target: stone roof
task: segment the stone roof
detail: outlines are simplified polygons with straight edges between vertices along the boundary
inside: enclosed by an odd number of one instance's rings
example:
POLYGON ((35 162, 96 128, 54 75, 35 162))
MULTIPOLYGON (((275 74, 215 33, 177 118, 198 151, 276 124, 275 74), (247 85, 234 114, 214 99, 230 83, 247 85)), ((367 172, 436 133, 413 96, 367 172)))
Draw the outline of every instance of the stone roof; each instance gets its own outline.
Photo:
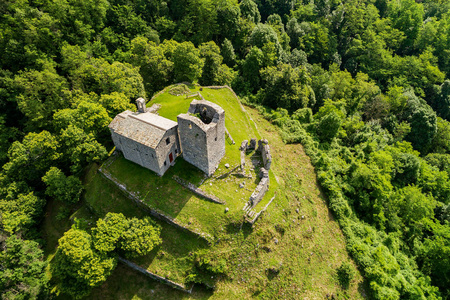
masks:
POLYGON ((162 117, 152 113, 135 113, 128 110, 117 115, 109 125, 109 126, 114 132, 151 148, 155 149, 168 130, 178 125, 176 122, 162 117))

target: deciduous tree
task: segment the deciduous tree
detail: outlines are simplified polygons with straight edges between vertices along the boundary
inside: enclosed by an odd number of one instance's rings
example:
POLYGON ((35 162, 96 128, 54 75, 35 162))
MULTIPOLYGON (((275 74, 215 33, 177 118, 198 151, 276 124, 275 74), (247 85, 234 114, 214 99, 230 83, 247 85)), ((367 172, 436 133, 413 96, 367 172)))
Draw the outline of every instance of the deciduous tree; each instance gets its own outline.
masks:
POLYGON ((0 294, 3 299, 28 299, 33 300, 38 299, 45 294, 45 290, 48 279, 47 275, 45 271, 47 263, 43 258, 43 253, 36 242, 27 240, 23 240, 16 235, 12 235, 5 240, 0 246, 2 250, 0 253, 0 267, 2 271, 0 273, 0 294))
POLYGON ((55 167, 49 169, 42 179, 45 184, 47 185, 46 192, 47 195, 55 199, 64 203, 74 203, 78 202, 82 189, 82 184, 80 180, 76 177, 72 175, 70 176, 65 176, 63 172, 55 167))

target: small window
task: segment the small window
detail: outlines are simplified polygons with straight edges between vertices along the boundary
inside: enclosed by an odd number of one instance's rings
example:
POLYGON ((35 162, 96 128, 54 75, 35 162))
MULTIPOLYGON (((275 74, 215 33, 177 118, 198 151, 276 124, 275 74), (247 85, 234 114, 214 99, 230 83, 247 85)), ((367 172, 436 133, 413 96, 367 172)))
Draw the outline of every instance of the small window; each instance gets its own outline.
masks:
POLYGON ((217 137, 215 137, 215 141, 217 141, 217 137))
POLYGON ((178 154, 178 151, 179 150, 175 149, 175 154, 178 154))
POLYGON ((169 145, 170 143, 170 138, 169 136, 166 140, 166 145, 169 145))
POLYGON ((165 162, 164 160, 164 166, 168 165, 167 164, 166 160, 165 162))

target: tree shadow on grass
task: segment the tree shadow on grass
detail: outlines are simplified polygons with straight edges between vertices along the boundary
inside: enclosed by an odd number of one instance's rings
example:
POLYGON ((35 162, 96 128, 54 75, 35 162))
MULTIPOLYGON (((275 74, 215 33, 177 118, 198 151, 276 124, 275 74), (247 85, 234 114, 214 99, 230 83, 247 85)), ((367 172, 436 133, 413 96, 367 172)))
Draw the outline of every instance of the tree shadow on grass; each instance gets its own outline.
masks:
POLYGON ((243 220, 240 222, 232 222, 228 223, 225 227, 226 233, 230 235, 242 232, 244 239, 248 237, 253 231, 253 229, 252 224, 248 223, 243 220))
POLYGON ((213 294, 213 292, 201 286, 194 286, 191 294, 177 290, 148 277, 121 264, 119 264, 104 284, 99 287, 93 289, 92 293, 84 299, 95 299, 110 300, 121 299, 141 299, 145 300, 149 299, 192 299, 205 300, 210 298, 213 294))

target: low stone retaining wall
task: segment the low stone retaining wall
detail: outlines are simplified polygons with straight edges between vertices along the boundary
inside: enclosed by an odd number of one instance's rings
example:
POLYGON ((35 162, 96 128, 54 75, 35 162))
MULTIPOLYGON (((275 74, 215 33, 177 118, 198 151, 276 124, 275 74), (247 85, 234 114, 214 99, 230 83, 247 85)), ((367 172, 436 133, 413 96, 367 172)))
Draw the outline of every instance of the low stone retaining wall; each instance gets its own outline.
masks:
POLYGON ((234 146, 235 142, 231 135, 225 126, 225 133, 231 141, 231 142, 234 146))
POLYGON ((275 198, 275 195, 274 195, 269 202, 260 212, 256 214, 254 218, 249 222, 253 225, 255 223, 262 213, 264 213, 275 198))
POLYGON ((146 108, 148 109, 146 110, 147 112, 157 114, 158 110, 161 108, 161 104, 157 103, 153 104, 150 108, 146 108))
POLYGON ((235 171, 237 171, 235 170, 241 166, 239 165, 236 166, 232 168, 231 169, 231 170, 227 172, 222 174, 215 177, 215 180, 223 179, 225 178, 235 171))
POLYGON ((180 82, 182 83, 177 83, 166 87, 162 90, 152 96, 152 97, 148 102, 152 101, 153 99, 157 97, 161 94, 165 92, 169 89, 174 87, 175 86, 180 85, 182 84, 189 85, 192 83, 186 82, 180 82))
MULTIPOLYGON (((258 185, 252 194, 249 199, 249 206, 253 207, 257 205, 262 199, 269 188, 269 175, 268 171, 270 168, 272 160, 267 140, 258 140, 258 147, 255 151, 260 153, 262 157, 264 167, 261 168, 259 176, 261 179, 258 185)), ((256 146, 256 139, 252 138, 249 145, 248 140, 242 141, 240 148, 240 154, 241 174, 245 176, 245 157, 247 150, 255 150, 256 146)))
POLYGON ((256 206, 261 200, 262 199, 269 188, 269 181, 270 183, 268 172, 267 170, 261 170, 262 174, 262 177, 258 185, 255 189, 251 196, 250 195, 249 201, 252 205, 252 207, 256 206))
POLYGON ((149 277, 156 280, 161 282, 174 288, 190 294, 192 291, 194 285, 192 285, 190 289, 183 285, 170 280, 162 277, 151 272, 121 257, 118 257, 118 260, 125 265, 149 277))
POLYGON ((226 202, 213 195, 211 195, 200 189, 191 183, 185 181, 176 175, 175 174, 172 178, 177 182, 184 187, 188 189, 197 195, 200 196, 205 199, 218 204, 225 204, 226 202))
POLYGON ((198 96, 199 97, 203 100, 205 100, 204 98, 199 91, 198 92, 187 94, 186 95, 186 99, 196 97, 198 96))
POLYGON ((213 237, 208 234, 202 232, 198 232, 188 228, 180 224, 174 220, 170 217, 156 210, 151 208, 147 205, 134 193, 128 190, 125 185, 122 184, 108 172, 99 167, 99 173, 107 179, 114 183, 124 194, 128 198, 134 202, 137 206, 145 211, 150 215, 171 225, 182 230, 192 233, 197 236, 209 242, 213 241, 213 237))
POLYGON ((217 89, 221 89, 225 88, 229 89, 236 98, 239 99, 237 95, 231 87, 227 85, 223 86, 205 86, 202 88, 217 89))

